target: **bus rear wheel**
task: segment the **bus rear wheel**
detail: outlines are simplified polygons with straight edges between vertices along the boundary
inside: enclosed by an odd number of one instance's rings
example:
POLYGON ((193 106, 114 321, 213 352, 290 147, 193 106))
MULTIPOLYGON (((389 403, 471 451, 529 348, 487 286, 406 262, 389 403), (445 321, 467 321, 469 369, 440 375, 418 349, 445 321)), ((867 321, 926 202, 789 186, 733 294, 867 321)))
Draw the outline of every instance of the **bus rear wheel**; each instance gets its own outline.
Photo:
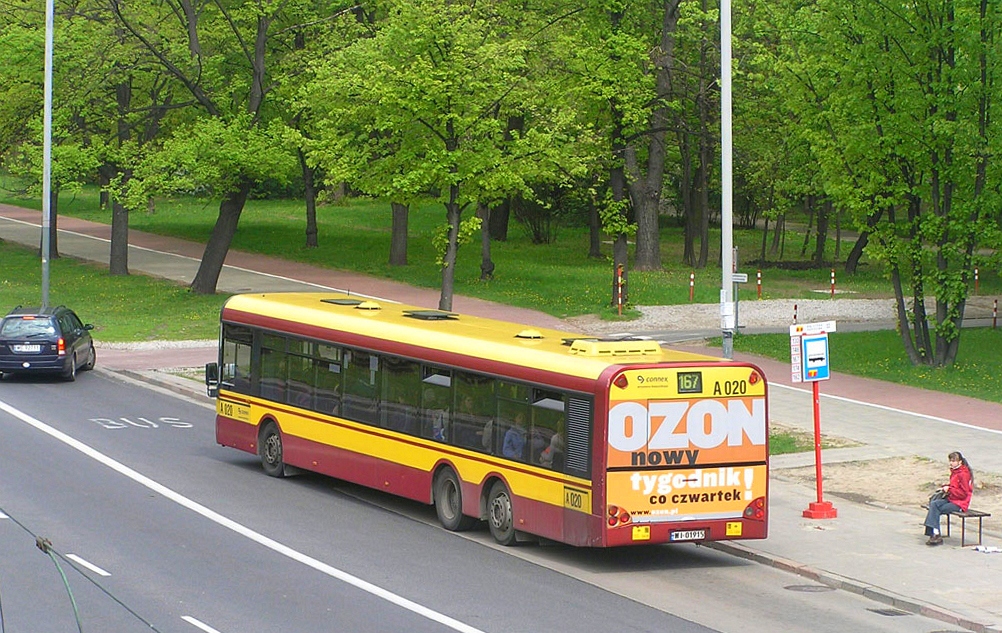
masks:
POLYGON ((268 475, 274 477, 284 477, 285 471, 283 459, 283 445, 281 435, 277 427, 274 423, 268 423, 262 432, 259 443, 259 452, 264 472, 268 475))
POLYGON ((511 497, 504 483, 497 480, 490 489, 487 506, 488 510, 488 523, 491 534, 499 544, 507 546, 514 544, 516 540, 516 531, 514 527, 511 497))
POLYGON ((462 510, 462 493, 460 481, 456 473, 450 468, 446 468, 436 476, 433 488, 434 498, 437 515, 444 528, 450 531, 463 531, 472 528, 476 522, 474 518, 463 515, 462 510))

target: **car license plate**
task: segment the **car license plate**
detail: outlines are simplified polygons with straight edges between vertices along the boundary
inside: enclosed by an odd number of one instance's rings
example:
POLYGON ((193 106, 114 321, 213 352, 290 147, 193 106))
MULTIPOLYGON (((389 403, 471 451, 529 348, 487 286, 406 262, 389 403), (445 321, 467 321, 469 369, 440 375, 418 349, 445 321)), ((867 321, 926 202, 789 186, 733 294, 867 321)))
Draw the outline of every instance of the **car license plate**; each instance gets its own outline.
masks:
POLYGON ((674 531, 670 533, 670 541, 682 541, 705 540, 705 530, 688 530, 686 531, 674 531))
POLYGON ((38 344, 22 344, 18 345, 12 345, 13 352, 24 353, 36 353, 41 351, 41 346, 38 344))

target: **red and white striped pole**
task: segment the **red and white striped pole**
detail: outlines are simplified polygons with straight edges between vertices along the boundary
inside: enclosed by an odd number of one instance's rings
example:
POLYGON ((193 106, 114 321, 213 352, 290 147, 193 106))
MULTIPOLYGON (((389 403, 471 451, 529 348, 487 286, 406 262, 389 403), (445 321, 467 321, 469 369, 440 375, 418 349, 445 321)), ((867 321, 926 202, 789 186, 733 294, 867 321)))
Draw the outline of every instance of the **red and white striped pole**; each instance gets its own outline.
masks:
POLYGON ((691 272, 690 275, 689 299, 691 303, 694 299, 694 286, 695 276, 694 272, 691 272))
POLYGON ((997 315, 998 299, 995 299, 993 303, 992 327, 995 330, 997 323, 997 315))
POLYGON ((760 269, 757 272, 757 297, 760 301, 762 294, 762 273, 760 269))
POLYGON ((831 270, 831 298, 834 298, 835 292, 835 270, 833 267, 831 270))
POLYGON ((977 267, 975 267, 974 272, 974 294, 977 295, 979 286, 979 271, 977 267))
POLYGON ((794 304, 793 317, 793 323, 796 324, 797 322, 797 304, 794 304))

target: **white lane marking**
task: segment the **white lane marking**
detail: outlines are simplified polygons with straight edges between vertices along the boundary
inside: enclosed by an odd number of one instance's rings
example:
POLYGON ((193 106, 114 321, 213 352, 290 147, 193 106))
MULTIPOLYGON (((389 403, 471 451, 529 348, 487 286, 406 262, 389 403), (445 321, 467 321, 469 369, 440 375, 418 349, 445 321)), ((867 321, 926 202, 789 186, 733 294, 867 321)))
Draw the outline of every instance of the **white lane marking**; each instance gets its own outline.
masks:
POLYGON ((232 520, 184 496, 132 469, 74 438, 1 401, 1 410, 143 486, 223 527, 290 559, 418 615, 438 623, 453 630, 465 633, 485 633, 481 630, 405 598, 367 581, 315 559, 232 520))
POLYGON ((186 622, 207 633, 220 633, 218 630, 208 625, 203 623, 195 618, 191 616, 182 616, 182 620, 186 622))
MULTIPOLYGON (((939 417, 878 404, 855 400, 850 398, 820 392, 820 396, 853 404, 870 407, 891 412, 913 416, 944 423, 968 429, 987 432, 1002 435, 1002 430, 991 429, 971 424, 939 417)), ((778 383, 769 383, 773 387, 779 387, 807 394, 812 394, 811 390, 791 386, 778 383)))
POLYGON ((65 557, 101 576, 108 577, 112 574, 74 554, 67 554, 65 557))
POLYGON ((0 520, 6 519, 9 518, 8 516, 1 512, 0 513, 0 520))
MULTIPOLYGON (((388 298, 375 296, 351 291, 315 283, 231 265, 224 264, 224 268, 242 272, 250 273, 273 279, 315 287, 319 289, 342 293, 388 303, 400 303, 388 298)), ((164 255, 195 262, 200 262, 200 259, 175 253, 129 244, 129 248, 164 255)), ((59 228, 57 232, 107 243, 111 243, 108 239, 64 229, 59 228)), ((0 216, 7 221, 33 227, 40 228, 37 224, 4 216, 0 216)))

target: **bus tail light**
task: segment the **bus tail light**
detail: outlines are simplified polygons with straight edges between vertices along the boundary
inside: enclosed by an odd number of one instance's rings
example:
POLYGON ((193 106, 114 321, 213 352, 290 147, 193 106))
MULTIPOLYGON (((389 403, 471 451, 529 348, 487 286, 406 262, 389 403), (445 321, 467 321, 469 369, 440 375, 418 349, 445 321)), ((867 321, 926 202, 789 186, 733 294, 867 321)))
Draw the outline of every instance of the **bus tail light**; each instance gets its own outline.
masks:
POLYGON ((57 343, 58 356, 65 356, 66 351, 65 346, 65 340, 61 337, 59 337, 57 343))
POLYGON ((743 514, 744 518, 754 520, 764 520, 765 516, 765 497, 758 497, 748 504, 745 509, 743 514))
POLYGON ((607 509, 607 522, 610 527, 615 527, 619 525, 625 525, 631 521, 631 514, 626 510, 613 505, 609 505, 607 509))
POLYGON ((750 374, 748 379, 749 385, 753 385, 757 384, 761 377, 758 372, 753 370, 750 374))
POLYGON ((629 383, 629 382, 625 374, 621 374, 614 379, 613 384, 617 387, 621 389, 626 389, 629 383))

